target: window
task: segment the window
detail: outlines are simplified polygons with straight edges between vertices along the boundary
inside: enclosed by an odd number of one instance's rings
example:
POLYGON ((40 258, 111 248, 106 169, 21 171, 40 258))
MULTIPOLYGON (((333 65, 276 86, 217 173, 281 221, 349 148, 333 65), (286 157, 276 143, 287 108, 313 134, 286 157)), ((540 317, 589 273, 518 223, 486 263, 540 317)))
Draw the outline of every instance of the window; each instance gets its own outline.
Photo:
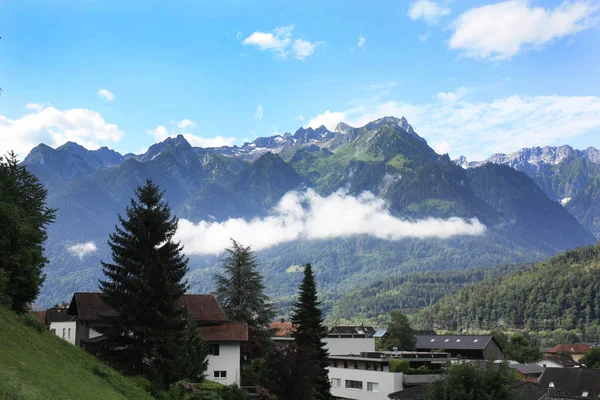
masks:
POLYGON ((336 368, 338 367, 338 363, 337 360, 333 360, 333 367, 337 367, 336 368))
POLYGON ((62 330, 62 337, 64 340, 65 336, 66 330, 64 327, 62 330))
POLYGON ((344 368, 349 368, 349 362, 348 361, 344 361, 344 368))
POLYGON ((227 371, 223 371, 224 370, 220 371, 214 371, 214 378, 219 379, 225 379, 227 375, 227 371))
POLYGON ((379 387, 378 383, 372 382, 368 382, 367 385, 367 391, 370 392, 379 392, 379 387))
POLYGON ((349 389, 362 390, 363 388, 363 383, 362 381, 346 380, 345 381, 345 387, 349 389))
POLYGON ((215 356, 221 355, 220 354, 220 345, 218 344, 210 344, 209 346, 209 350, 208 354, 215 356))
POLYGON ((339 378, 331 378, 331 383, 332 387, 341 387, 341 379, 339 378))
POLYGON ((68 339, 71 339, 71 328, 68 328, 68 339))

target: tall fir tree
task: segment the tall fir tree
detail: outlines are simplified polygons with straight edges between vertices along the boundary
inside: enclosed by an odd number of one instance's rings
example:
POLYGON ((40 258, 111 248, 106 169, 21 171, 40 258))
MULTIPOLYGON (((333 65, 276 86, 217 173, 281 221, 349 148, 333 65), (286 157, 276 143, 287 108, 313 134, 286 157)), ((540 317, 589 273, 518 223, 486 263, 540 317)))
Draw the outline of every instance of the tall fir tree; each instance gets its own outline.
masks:
POLYGON ((178 354, 185 342, 186 322, 177 302, 187 290, 187 282, 184 278, 188 270, 188 260, 182 253, 182 245, 173 240, 178 224, 177 218, 171 216, 170 206, 162 200, 163 192, 148 179, 144 185, 135 189, 135 195, 126 211, 126 218, 118 216, 121 227, 117 226, 108 243, 112 251, 113 263, 102 263, 105 280, 100 280, 99 284, 104 301, 115 310, 117 315, 108 317, 110 323, 99 329, 107 338, 102 349, 104 357, 129 375, 144 375, 157 384, 168 384, 180 378, 176 372, 180 370, 178 354))
POLYGON ((15 153, 9 152, 6 158, 0 157, 0 302, 5 303, 17 312, 26 312, 28 304, 35 300, 44 281, 44 275, 42 271, 47 261, 43 254, 43 244, 47 237, 46 226, 54 221, 56 211, 47 207, 46 203, 47 191, 41 182, 23 166, 19 165, 15 153))
POLYGON ((299 289, 299 300, 294 304, 292 314, 292 322, 296 328, 294 333, 295 343, 299 348, 298 353, 300 357, 312 367, 312 373, 307 378, 308 387, 312 389, 309 399, 331 399, 330 389, 331 385, 328 376, 328 353, 323 340, 327 335, 327 330, 323 323, 322 311, 318 299, 316 285, 311 264, 304 265, 304 276, 299 289))
POLYGON ((232 247, 226 249, 227 256, 221 260, 222 265, 225 275, 215 275, 216 290, 214 294, 230 320, 238 322, 246 322, 251 327, 262 329, 267 328, 275 314, 267 296, 263 293, 265 288, 262 282, 262 277, 257 270, 258 264, 256 257, 249 246, 245 247, 232 239, 232 247))

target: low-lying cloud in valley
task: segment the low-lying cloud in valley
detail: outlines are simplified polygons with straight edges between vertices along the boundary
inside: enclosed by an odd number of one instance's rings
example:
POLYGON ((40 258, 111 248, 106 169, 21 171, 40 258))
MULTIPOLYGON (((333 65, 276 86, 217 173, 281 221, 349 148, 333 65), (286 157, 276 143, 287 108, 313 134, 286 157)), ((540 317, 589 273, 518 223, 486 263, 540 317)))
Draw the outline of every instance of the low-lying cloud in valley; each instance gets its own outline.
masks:
POLYGON ((266 217, 247 220, 240 218, 232 218, 222 222, 201 221, 196 223, 181 218, 176 239, 181 241, 187 254, 208 255, 217 255, 230 245, 230 239, 233 238, 245 245, 251 245, 254 250, 260 250, 299 239, 328 239, 361 235, 367 235, 386 240, 400 240, 406 238, 448 238, 459 235, 483 236, 487 228, 476 218, 466 220, 458 218, 440 219, 433 218, 411 221, 395 217, 389 211, 384 201, 367 191, 356 197, 344 194, 341 190, 324 198, 311 189, 305 192, 288 192, 271 211, 266 217))
POLYGON ((80 243, 67 247, 69 252, 72 256, 77 256, 81 260, 87 256, 97 251, 97 247, 94 242, 90 242, 80 243))

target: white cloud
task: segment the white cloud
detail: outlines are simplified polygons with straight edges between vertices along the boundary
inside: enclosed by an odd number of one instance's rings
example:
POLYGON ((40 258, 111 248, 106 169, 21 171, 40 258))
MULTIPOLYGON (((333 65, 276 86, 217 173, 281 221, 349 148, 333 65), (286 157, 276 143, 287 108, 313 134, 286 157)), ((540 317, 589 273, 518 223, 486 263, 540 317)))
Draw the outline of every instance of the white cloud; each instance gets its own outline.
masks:
POLYGON ((472 9, 460 15, 453 24, 454 31, 449 44, 450 48, 462 50, 464 55, 471 58, 496 60, 509 59, 521 51, 536 47, 538 48, 556 39, 572 35, 595 25, 598 21, 596 11, 600 8, 587 1, 566 1, 552 9, 547 9, 537 6, 530 6, 526 0, 512 0, 472 9))
POLYGON ((103 88, 104 89, 100 89, 97 91, 97 95, 102 98, 103 98, 108 101, 113 101, 116 97, 113 93, 108 90, 103 88))
POLYGON ((86 109, 73 109, 62 111, 50 106, 33 107, 37 112, 29 113, 18 119, 13 120, 0 115, 0 155, 12 149, 23 159, 31 149, 41 143, 54 147, 61 145, 68 141, 73 141, 89 149, 96 149, 103 145, 119 142, 124 134, 116 124, 107 124, 100 114, 94 111, 86 109))
POLYGON ((195 122, 188 119, 184 119, 180 121, 179 121, 177 125, 179 129, 193 128, 197 125, 196 124, 195 122))
POLYGON ((384 201, 367 192, 355 197, 336 192, 327 197, 321 197, 311 189, 303 193, 287 192, 267 217, 248 220, 233 218, 222 222, 202 221, 196 224, 184 219, 180 220, 176 239, 181 241, 187 254, 220 254, 229 244, 232 237, 247 245, 251 245, 255 251, 298 239, 314 240, 366 235, 386 240, 400 240, 406 238, 448 238, 459 235, 484 235, 487 228, 476 219, 467 220, 452 218, 446 220, 430 218, 421 220, 410 221, 394 217, 387 209, 384 201))
POLYGON ((412 20, 423 20, 429 24, 433 24, 443 17, 450 14, 450 9, 444 6, 432 1, 428 0, 419 0, 414 2, 409 6, 408 15, 412 20))
MULTIPOLYGON (((232 146, 236 140, 236 137, 227 137, 219 136, 208 138, 201 137, 187 133, 182 133, 183 137, 194 147, 202 147, 204 148, 211 147, 232 146)), ((165 126, 160 125, 155 128, 145 132, 153 137, 155 142, 159 142, 171 137, 175 137, 180 133, 174 132, 169 132, 165 126)))
POLYGON ((366 38, 365 38, 361 35, 360 35, 357 40, 357 46, 360 48, 364 48, 364 47, 366 44, 366 38))
POLYGON ((294 57, 300 60, 304 60, 312 55, 319 42, 311 42, 301 39, 292 40, 292 34, 294 30, 294 25, 287 25, 289 26, 277 27, 271 32, 264 32, 256 31, 242 41, 244 45, 252 45, 257 47, 262 51, 270 51, 280 58, 286 58, 291 50, 294 57))
POLYGON ((254 119, 257 121, 262 121, 264 115, 264 111, 262 105, 258 105, 254 115, 254 119))
POLYGON ((328 129, 332 131, 338 123, 343 121, 345 117, 345 112, 332 112, 327 109, 324 113, 320 114, 315 117, 310 119, 306 126, 315 129, 323 125, 328 129))
POLYGON ((452 152, 451 157, 462 155, 474 160, 482 154, 490 155, 497 152, 510 153, 524 147, 548 145, 560 145, 571 142, 578 137, 600 131, 600 96, 534 96, 530 97, 514 95, 485 102, 470 101, 463 99, 452 101, 437 101, 429 103, 415 104, 391 100, 385 101, 364 102, 346 110, 338 111, 327 111, 311 119, 308 126, 315 127, 323 123, 331 130, 340 120, 358 127, 383 116, 405 116, 418 134, 428 140, 434 148, 444 152, 452 152))
POLYGON ((29 102, 26 106, 25 105, 26 109, 31 110, 38 111, 38 112, 47 107, 51 104, 47 103, 33 103, 29 102))
POLYGON ((304 121, 305 119, 303 115, 298 115, 293 119, 300 121, 304 121))
POLYGON ((472 88, 464 87, 465 86, 457 88, 454 92, 440 92, 436 93, 434 97, 441 101, 452 102, 452 101, 456 101, 471 92, 472 92, 472 88))
POLYGON ((318 43, 312 43, 301 39, 297 39, 294 43, 292 49, 293 53, 298 60, 304 60, 312 55, 317 44, 318 43))
POLYGON ((97 247, 94 242, 90 242, 80 243, 68 247, 68 252, 73 256, 77 256, 81 260, 87 256, 97 251, 97 247))

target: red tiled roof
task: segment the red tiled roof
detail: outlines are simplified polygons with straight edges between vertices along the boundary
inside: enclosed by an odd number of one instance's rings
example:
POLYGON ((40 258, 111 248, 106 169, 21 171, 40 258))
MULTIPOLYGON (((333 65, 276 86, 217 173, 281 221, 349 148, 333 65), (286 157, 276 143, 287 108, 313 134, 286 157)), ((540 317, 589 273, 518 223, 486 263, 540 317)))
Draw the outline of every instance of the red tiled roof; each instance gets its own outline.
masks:
POLYGON ((587 344, 583 343, 577 344, 559 344, 553 347, 546 352, 549 354, 555 354, 560 352, 565 351, 572 354, 583 354, 590 351, 591 347, 587 344))
MULTIPOLYGON (((186 294, 176 302, 179 306, 187 308, 187 312, 188 318, 204 322, 227 322, 228 319, 213 295, 197 294, 186 294)), ((100 320, 109 317, 118 315, 117 312, 103 301, 100 293, 89 293, 77 292, 73 296, 68 313, 74 315, 78 315, 79 320, 85 321, 100 320)))
POLYGON ((34 317, 38 319, 41 324, 46 325, 46 311, 29 311, 29 314, 34 317))
POLYGON ((247 323, 222 323, 224 324, 210 325, 206 325, 198 327, 199 335, 206 341, 216 341, 220 342, 227 341, 248 341, 248 327, 247 323))
POLYGON ((282 322, 272 322, 269 327, 270 330, 273 331, 274 335, 280 337, 291 336, 295 330, 294 326, 293 326, 291 321, 286 321, 282 322))

